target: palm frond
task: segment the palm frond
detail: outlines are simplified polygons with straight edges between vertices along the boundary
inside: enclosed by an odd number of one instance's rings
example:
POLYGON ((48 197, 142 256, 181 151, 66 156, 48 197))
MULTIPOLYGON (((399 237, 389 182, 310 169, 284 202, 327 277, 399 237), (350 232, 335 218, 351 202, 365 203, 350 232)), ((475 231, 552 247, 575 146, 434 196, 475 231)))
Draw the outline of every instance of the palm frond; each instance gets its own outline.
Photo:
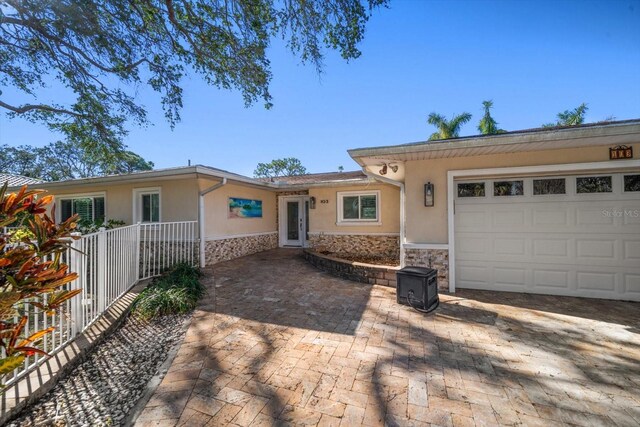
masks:
POLYGON ((490 109, 493 107, 493 101, 491 100, 486 100, 482 102, 482 103, 484 107, 485 114, 488 114, 490 109))
POLYGON ((430 124, 435 126, 439 126, 445 121, 445 117, 436 113, 430 113, 427 120, 427 122, 430 124))
POLYGON ((438 140, 445 139, 441 137, 441 133, 439 132, 433 132, 428 139, 430 141, 438 140))
POLYGON ((451 136, 449 137, 458 137, 461 126, 470 121, 473 116, 469 113, 465 112, 453 117, 449 122, 449 128, 451 136))

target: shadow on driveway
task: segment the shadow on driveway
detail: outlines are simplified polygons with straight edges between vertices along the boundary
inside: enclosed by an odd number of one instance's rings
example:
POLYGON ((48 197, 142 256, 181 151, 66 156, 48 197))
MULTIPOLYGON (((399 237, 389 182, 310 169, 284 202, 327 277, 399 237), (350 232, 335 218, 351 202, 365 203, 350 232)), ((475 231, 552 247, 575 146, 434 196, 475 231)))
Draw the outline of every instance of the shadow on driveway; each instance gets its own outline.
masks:
POLYGON ((453 295, 441 295, 442 304, 434 315, 423 315, 395 302, 395 289, 366 285, 334 278, 307 265, 298 251, 279 249, 221 263, 208 270, 206 280, 209 293, 198 308, 184 342, 170 370, 138 421, 138 425, 350 425, 577 425, 638 425, 640 421, 640 337, 637 333, 640 304, 479 291, 461 291, 453 295))

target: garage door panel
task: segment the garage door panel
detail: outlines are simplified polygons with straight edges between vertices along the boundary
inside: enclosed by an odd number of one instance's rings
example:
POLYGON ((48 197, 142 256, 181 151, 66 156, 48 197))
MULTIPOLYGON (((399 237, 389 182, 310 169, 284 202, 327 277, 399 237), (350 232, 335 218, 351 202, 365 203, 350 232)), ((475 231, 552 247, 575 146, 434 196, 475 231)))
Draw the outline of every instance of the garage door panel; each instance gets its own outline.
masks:
POLYGON ((569 256, 569 249, 570 241, 566 239, 557 239, 540 238, 536 239, 533 239, 533 255, 540 257, 550 256, 555 257, 565 257, 569 256))
POLYGON ((492 223, 495 228, 499 230, 503 230, 508 229, 514 227, 521 227, 525 226, 525 214, 524 209, 520 209, 516 210, 501 210, 496 211, 491 215, 492 223))
POLYGON ((578 210, 577 211, 577 225, 587 226, 614 225, 614 217, 603 214, 603 208, 583 208, 578 210))
POLYGON ((532 288, 538 287, 560 289, 569 289, 569 272, 566 270, 540 269, 536 269, 533 273, 533 284, 532 288))
POLYGON ((569 224, 569 211, 565 208, 563 209, 556 209, 552 210, 546 209, 533 209, 533 214, 532 214, 534 226, 550 226, 567 227, 569 224))
MULTIPOLYGON (((576 239, 576 257, 585 261, 584 258, 595 258, 612 260, 616 261, 616 244, 617 240, 613 239, 576 239)), ((585 260, 589 262, 589 259, 585 260)))
POLYGON ((486 254, 489 248, 490 241, 484 238, 480 237, 475 238, 470 236, 470 237, 460 241, 459 249, 461 253, 466 254, 486 254))
POLYGON ((623 242, 623 257, 625 261, 636 262, 640 262, 640 240, 634 241, 627 240, 623 242))
POLYGON ((493 270, 494 282, 496 286, 505 287, 503 286, 511 287, 515 286, 524 289, 527 284, 527 273, 526 269, 522 268, 515 268, 495 267, 493 270))
POLYGON ((494 242, 493 253, 499 255, 507 255, 512 256, 525 255, 526 239, 524 238, 497 238, 492 242, 494 242))
POLYGON ((472 265, 474 264, 466 265, 463 264, 459 266, 458 272, 459 276, 458 280, 462 283, 467 285, 480 284, 478 285, 485 284, 491 281, 490 274, 490 270, 488 267, 481 265, 472 265))
POLYGON ((484 211, 462 211, 457 214, 459 218, 457 218, 461 231, 467 230, 471 231, 476 230, 479 228, 484 228, 487 221, 486 220, 487 213, 484 211))
POLYGON ((628 294, 634 294, 637 299, 635 300, 640 300, 640 274, 624 274, 624 287, 623 291, 628 294))
POLYGON ((591 272, 581 271, 577 273, 576 289, 580 290, 599 291, 615 291, 616 287, 616 273, 597 272, 593 271, 591 272))
MULTIPOLYGON (((640 193, 623 193, 621 189, 622 177, 613 173, 614 191, 606 194, 575 194, 575 186, 567 185, 567 195, 533 196, 531 183, 525 178, 525 195, 515 197, 495 197, 488 191, 486 197, 464 198, 456 197, 455 223, 456 287, 603 298, 640 300, 640 193)), ((487 188, 491 188, 491 180, 486 180, 487 188)), ((568 184, 575 178, 566 177, 568 184)))
POLYGON ((633 226, 640 226, 640 210, 637 205, 635 208, 628 208, 622 211, 622 221, 624 225, 633 226))

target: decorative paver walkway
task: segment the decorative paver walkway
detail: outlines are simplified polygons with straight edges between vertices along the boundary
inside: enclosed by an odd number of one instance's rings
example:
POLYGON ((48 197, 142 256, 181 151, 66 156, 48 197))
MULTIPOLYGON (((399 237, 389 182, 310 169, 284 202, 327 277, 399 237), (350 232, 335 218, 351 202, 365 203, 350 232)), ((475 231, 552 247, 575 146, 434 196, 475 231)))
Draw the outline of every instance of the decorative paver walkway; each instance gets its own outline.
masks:
POLYGON ((206 281, 210 293, 201 303, 172 367, 137 421, 137 426, 308 425, 470 426, 523 425, 626 425, 640 425, 640 304, 621 302, 466 290, 441 297, 441 306, 434 315, 423 315, 395 302, 395 289, 354 283, 329 276, 306 264, 298 251, 279 249, 221 263, 208 270, 206 281))

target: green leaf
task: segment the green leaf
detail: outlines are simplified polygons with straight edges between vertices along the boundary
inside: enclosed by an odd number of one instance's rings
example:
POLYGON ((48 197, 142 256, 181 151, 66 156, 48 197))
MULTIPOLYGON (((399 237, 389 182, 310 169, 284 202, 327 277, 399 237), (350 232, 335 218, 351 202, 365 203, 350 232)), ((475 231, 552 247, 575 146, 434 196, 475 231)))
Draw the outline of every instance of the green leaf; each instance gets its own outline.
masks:
POLYGON ((2 376, 12 372, 17 368, 21 367, 25 359, 24 355, 20 354, 20 355, 11 356, 0 359, 0 376, 2 376))

